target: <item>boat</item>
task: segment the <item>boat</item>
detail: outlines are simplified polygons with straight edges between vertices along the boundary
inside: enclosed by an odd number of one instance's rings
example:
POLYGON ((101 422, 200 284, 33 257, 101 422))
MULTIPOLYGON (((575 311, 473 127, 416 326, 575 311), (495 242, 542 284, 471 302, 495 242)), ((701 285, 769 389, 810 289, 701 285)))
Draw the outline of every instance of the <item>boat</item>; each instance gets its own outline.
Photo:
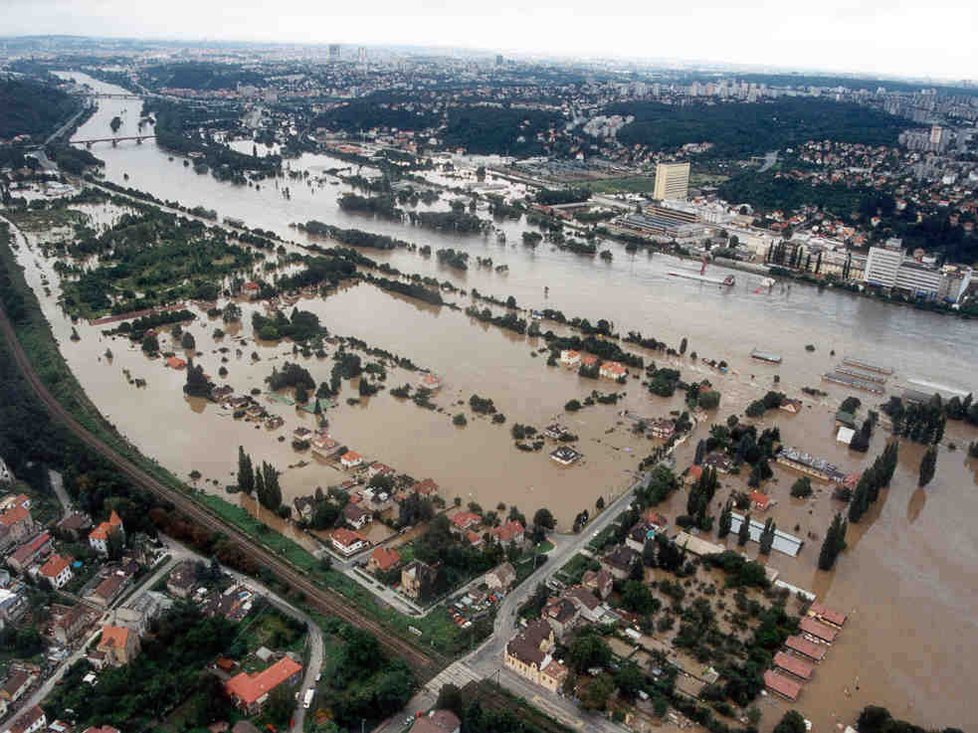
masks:
POLYGON ((776 353, 759 351, 756 347, 750 354, 751 358, 760 361, 773 364, 780 364, 782 361, 782 356, 776 353))
POLYGON ((670 276, 729 287, 735 285, 735 278, 732 274, 722 278, 708 276, 685 271, 669 271, 666 273, 670 276))

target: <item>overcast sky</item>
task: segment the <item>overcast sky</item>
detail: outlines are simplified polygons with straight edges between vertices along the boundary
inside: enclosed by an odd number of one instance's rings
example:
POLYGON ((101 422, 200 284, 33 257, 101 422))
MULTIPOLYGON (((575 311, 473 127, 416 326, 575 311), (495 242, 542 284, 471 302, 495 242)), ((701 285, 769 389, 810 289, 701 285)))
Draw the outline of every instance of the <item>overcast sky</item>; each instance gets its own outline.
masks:
POLYGON ((965 0, 811 0, 803 3, 796 0, 620 0, 611 3, 594 0, 341 0, 175 0, 140 2, 129 0, 0 0, 0 34, 60 34, 190 39, 250 40, 276 42, 433 45, 586 58, 615 57, 753 64, 790 68, 951 79, 978 79, 978 2, 965 0))

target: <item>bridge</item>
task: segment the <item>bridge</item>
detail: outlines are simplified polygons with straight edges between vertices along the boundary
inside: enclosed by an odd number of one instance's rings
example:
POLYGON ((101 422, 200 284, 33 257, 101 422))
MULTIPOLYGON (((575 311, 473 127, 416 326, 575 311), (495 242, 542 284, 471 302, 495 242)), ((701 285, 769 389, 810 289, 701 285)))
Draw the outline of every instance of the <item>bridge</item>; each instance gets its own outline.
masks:
POLYGON ((141 100, 143 97, 134 94, 118 93, 98 93, 94 92, 90 93, 86 92, 84 96, 95 99, 110 99, 133 100, 141 100))
POLYGON ((90 148, 92 144, 106 142, 111 142, 114 147, 117 143, 127 141, 135 141, 140 145, 143 140, 156 138, 154 134, 119 137, 105 138, 81 139, 70 140, 71 144, 83 144, 90 148))

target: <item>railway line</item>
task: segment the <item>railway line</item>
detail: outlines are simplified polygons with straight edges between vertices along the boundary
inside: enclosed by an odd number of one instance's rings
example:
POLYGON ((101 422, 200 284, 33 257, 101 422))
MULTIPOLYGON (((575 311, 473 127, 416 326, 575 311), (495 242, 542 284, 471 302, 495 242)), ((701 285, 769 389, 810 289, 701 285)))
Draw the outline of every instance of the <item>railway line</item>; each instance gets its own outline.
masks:
POLYGON ((89 431, 75 419, 47 389, 24 351, 4 310, 0 306, 0 334, 8 342, 14 362, 52 418, 62 424, 85 445, 109 462, 137 486, 170 503, 184 515, 211 530, 223 534, 249 553, 259 563, 270 570, 286 586, 305 595, 306 600, 314 610, 334 616, 374 634, 383 648, 393 655, 404 659, 423 682, 433 677, 446 662, 440 655, 421 651, 413 644, 399 637, 383 624, 358 612, 348 599, 336 592, 315 583, 287 562, 261 546, 244 532, 214 515, 208 510, 181 492, 160 482, 89 431))

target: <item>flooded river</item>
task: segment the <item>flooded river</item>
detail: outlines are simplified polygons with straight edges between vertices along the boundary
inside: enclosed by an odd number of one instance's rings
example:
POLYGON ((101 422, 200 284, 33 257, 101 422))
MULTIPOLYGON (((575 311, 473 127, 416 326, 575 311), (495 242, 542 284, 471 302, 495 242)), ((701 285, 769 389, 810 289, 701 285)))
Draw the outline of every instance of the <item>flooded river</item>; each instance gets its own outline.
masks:
MULTIPOLYGON (((534 250, 519 245, 524 222, 501 223, 509 245, 484 236, 447 236, 406 225, 344 214, 336 203, 346 184, 315 187, 282 179, 292 190, 289 200, 268 180, 257 190, 197 174, 149 142, 93 145, 108 180, 191 206, 200 205, 300 242, 309 241, 289 224, 312 219, 391 235, 415 243, 460 249, 509 267, 508 274, 473 267, 461 274, 408 250, 365 253, 405 271, 431 275, 502 298, 513 295, 523 307, 555 307, 570 316, 612 320, 619 332, 635 330, 675 345, 685 336, 692 352, 731 363, 726 376, 684 358, 679 364, 685 375, 711 379, 723 395, 720 419, 775 386, 795 397, 802 386, 818 386, 830 393, 795 416, 770 413, 764 422, 779 424, 785 442, 831 460, 847 471, 863 470, 882 447, 886 433, 879 429, 868 454, 858 454, 835 442, 832 415, 847 391, 820 383, 820 376, 847 353, 895 368, 895 383, 914 378, 965 390, 978 388, 978 325, 827 290, 787 284, 754 294, 760 279, 737 271, 737 286, 725 289, 667 276, 667 271, 694 265, 661 255, 629 254, 616 244, 612 263, 555 250, 544 243, 534 250), (753 347, 783 354, 781 367, 759 364, 748 357, 753 347)), ((353 449, 419 478, 431 476, 452 496, 493 508, 500 502, 517 505, 529 515, 540 506, 550 506, 565 529, 577 512, 627 487, 637 462, 652 446, 633 435, 617 413, 624 408, 651 417, 665 415, 682 401, 651 398, 635 379, 628 382, 623 403, 563 414, 563 403, 593 390, 614 391, 614 383, 585 380, 532 354, 541 344, 473 321, 460 312, 420 304, 360 283, 325 299, 303 300, 299 306, 318 313, 332 334, 355 337, 410 359, 445 379, 435 401, 442 411, 429 411, 383 393, 350 406, 353 385, 345 385, 336 408, 328 413, 332 435, 353 449), (584 463, 563 469, 539 453, 518 452, 508 432, 513 421, 542 427, 555 415, 579 437, 584 463), (455 404, 474 394, 490 397, 509 420, 496 426, 455 404), (471 416, 464 429, 450 422, 456 411, 471 416)), ((942 451, 935 480, 923 491, 915 487, 921 448, 905 443, 894 483, 860 525, 850 528, 849 547, 832 574, 814 570, 822 534, 837 506, 823 488, 808 502, 788 497, 793 477, 779 467, 769 491, 776 504, 770 511, 781 529, 809 539, 798 559, 776 554, 768 560, 788 582, 815 591, 825 603, 851 614, 849 623, 796 705, 825 732, 872 702, 926 726, 955 725, 967 730, 978 714, 972 690, 978 673, 978 554, 976 466, 964 449, 978 434, 964 426, 949 425, 948 437, 959 449, 942 451)), ((20 255, 69 362, 95 403, 140 448, 182 476, 199 469, 202 486, 219 493, 232 479, 238 445, 285 470, 282 484, 288 499, 343 480, 345 475, 275 439, 312 417, 281 404, 269 404, 287 423, 277 434, 237 420, 214 405, 183 399, 184 375, 148 358, 124 340, 102 337, 100 329, 79 323, 80 342, 69 341, 71 327, 41 285, 41 276, 58 283, 49 262, 25 248, 20 255), (148 380, 143 390, 128 384, 123 371, 148 380)), ((205 313, 191 327, 206 370, 214 376, 221 365, 220 345, 230 346, 227 381, 241 393, 261 385, 273 366, 297 358, 319 381, 328 377, 332 361, 292 356, 290 344, 255 344, 250 330, 250 304, 244 306, 242 357, 234 355, 234 333, 215 343, 205 313)), ((101 99, 99 111, 77 132, 78 139, 108 136, 111 117, 122 117, 121 137, 136 131, 140 102, 101 99)), ((348 165, 327 156, 303 156, 288 165, 314 174, 348 165)), ((391 371, 388 387, 416 379, 410 372, 391 371)), ((685 496, 677 496, 665 512, 670 518, 684 512, 685 496)), ((680 469, 689 463, 695 439, 676 454, 680 469)), ((772 720, 784 706, 764 699, 765 721, 772 720)), ((730 477, 719 494, 745 486, 746 476, 730 477)), ((103 92, 120 90, 84 77, 103 92)), ((870 408, 879 400, 859 394, 870 408)))

